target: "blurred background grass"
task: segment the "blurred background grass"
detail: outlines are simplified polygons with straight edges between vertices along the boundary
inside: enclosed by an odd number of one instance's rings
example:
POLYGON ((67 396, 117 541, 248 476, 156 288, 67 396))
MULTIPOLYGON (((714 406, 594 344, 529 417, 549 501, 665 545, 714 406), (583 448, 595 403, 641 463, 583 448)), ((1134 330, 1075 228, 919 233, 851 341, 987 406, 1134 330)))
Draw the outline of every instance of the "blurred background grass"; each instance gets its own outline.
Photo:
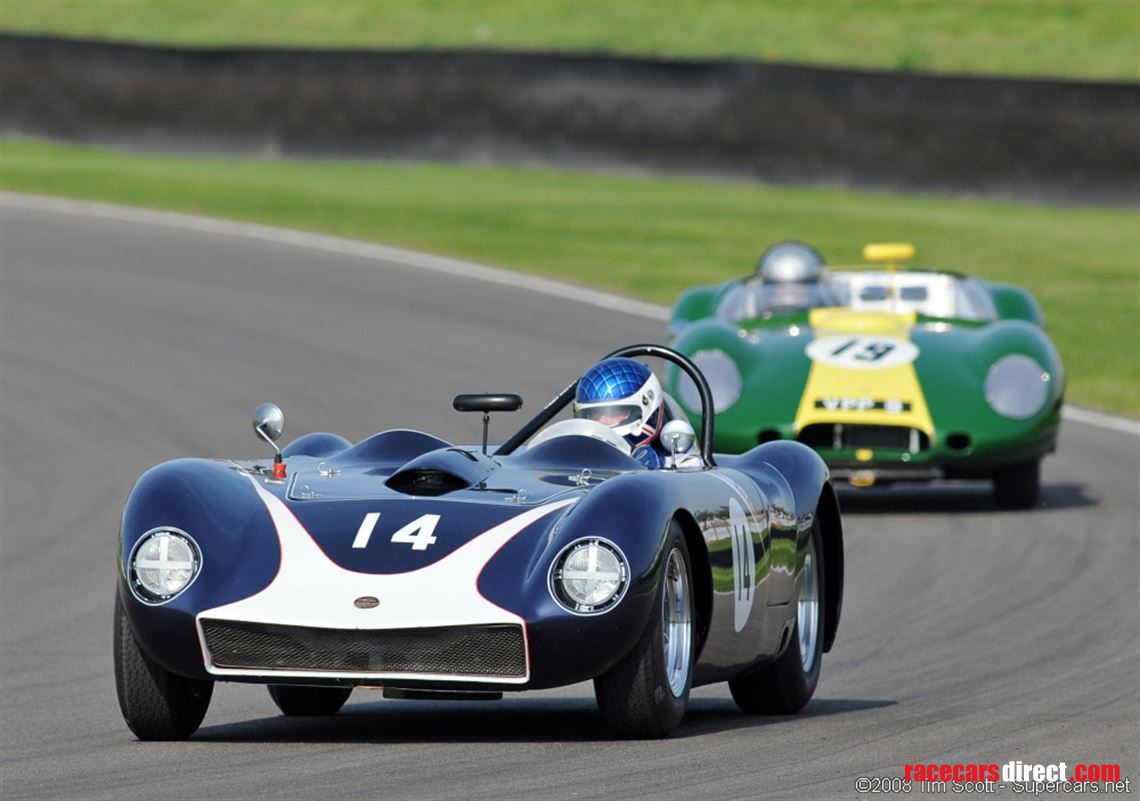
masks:
MULTIPOLYGON (((1069 399, 1076 403, 1140 416, 1140 219, 1133 210, 1063 207, 818 188, 795 188, 490 167, 176 157, 137 155, 30 140, 0 142, 0 188, 210 214, 364 238, 463 257, 594 285, 669 304, 683 288, 747 273, 766 244, 793 237, 816 244, 832 263, 857 262, 862 243, 897 239, 917 243, 920 262, 1025 285, 1038 297, 1069 372, 1069 399)), ((753 2, 749 0, 541 0, 340 0, 1 0, 0 30, 199 46, 458 47, 604 52, 692 57, 725 56, 837 66, 1140 81, 1140 1, 1090 0, 1083 2, 880 2, 869 0, 822 2, 753 2)))
POLYGON ((861 0, 802 1, 766 0, 360 0, 102 0, 4 0, 0 5, 0 29, 13 32, 43 33, 198 46, 269 45, 336 47, 473 47, 707 57, 721 56, 827 65, 943 72, 1070 77, 1107 80, 1140 81, 1140 4, 1134 0, 1086 0, 1082 2, 986 0, 956 0, 952 2, 861 0))
POLYGON ((910 241, 918 245, 918 264, 943 267, 1026 286, 1039 298, 1069 374, 1069 401, 1133 415, 1140 413, 1140 222, 1133 210, 1062 207, 821 188, 795 188, 497 167, 142 156, 31 140, 0 140, 0 188, 179 210, 333 233, 462 257, 610 289, 669 305, 684 288, 749 273, 763 248, 779 239, 796 238, 815 244, 832 264, 859 263, 861 245, 871 241, 910 241))

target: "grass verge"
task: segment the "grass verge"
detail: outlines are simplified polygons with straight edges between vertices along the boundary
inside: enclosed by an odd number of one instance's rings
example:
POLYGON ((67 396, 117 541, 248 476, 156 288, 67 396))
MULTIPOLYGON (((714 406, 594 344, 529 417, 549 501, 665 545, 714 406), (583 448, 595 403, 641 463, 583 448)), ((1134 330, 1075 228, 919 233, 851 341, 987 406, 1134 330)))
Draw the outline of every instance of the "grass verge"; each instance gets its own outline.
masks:
POLYGON ((1075 77, 1140 81, 1140 45, 1135 34, 1140 23, 1140 5, 1133 0, 1086 0, 1082 2, 995 0, 900 2, 896 0, 833 0, 829 3, 744 0, 468 0, 337 0, 143 0, 4 0, 0 5, 0 29, 16 32, 58 34, 199 46, 274 45, 332 47, 484 47, 507 49, 537 49, 703 57, 729 57, 891 69, 914 69, 946 72, 1075 77))
POLYGON ((1027 286, 1043 304, 1049 330, 1066 361, 1071 403, 1140 416, 1140 221, 1131 210, 1056 207, 816 188, 793 188, 491 167, 334 161, 313 162, 143 156, 22 139, 0 139, 0 188, 207 214, 368 239, 510 267, 670 304, 685 287, 724 280, 750 271, 758 254, 771 242, 794 237, 815 244, 832 264, 858 263, 861 245, 872 240, 916 242, 920 262, 1027 286))

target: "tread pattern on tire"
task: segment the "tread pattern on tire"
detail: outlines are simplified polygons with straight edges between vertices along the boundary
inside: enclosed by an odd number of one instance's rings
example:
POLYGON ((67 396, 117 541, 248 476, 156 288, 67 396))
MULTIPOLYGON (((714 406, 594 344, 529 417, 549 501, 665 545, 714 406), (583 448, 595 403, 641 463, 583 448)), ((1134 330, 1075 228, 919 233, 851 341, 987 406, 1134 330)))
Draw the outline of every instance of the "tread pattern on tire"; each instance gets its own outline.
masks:
MULTIPOLYGON (((607 672, 595 679, 595 691, 599 706, 608 726, 616 736, 627 739, 654 739, 666 737, 683 719, 691 685, 693 654, 690 650, 689 684, 679 698, 673 696, 664 673, 661 637, 661 594, 664 590, 664 573, 654 599, 654 611, 635 647, 607 672)), ((680 548, 688 578, 690 604, 693 598, 692 566, 683 533, 675 521, 670 525, 668 543, 664 551, 667 556, 675 546, 680 548)), ((690 615, 696 615, 694 603, 690 615)))
POLYGON ((167 671, 148 657, 136 643, 120 599, 115 595, 114 658, 117 696, 124 719, 134 734, 141 740, 184 740, 196 731, 205 715, 212 695, 213 683, 181 677, 167 671))

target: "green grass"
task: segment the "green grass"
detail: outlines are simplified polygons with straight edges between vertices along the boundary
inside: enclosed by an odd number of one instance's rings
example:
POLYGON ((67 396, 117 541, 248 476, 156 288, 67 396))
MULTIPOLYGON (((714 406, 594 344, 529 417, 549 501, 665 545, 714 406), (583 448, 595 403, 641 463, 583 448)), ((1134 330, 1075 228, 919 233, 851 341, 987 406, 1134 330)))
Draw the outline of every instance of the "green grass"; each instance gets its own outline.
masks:
POLYGON ((812 188, 791 188, 490 167, 152 157, 18 139, 0 140, 0 188, 86 198, 229 217, 362 238, 463 257, 622 292, 668 305, 690 285, 715 282, 749 272, 762 249, 773 241, 795 237, 815 244, 832 263, 858 263, 861 245, 869 241, 910 241, 917 244, 920 262, 1025 285, 1039 298, 1069 373, 1070 402, 1140 416, 1140 221, 1132 210, 1057 207, 812 188))
POLYGON ((1081 2, 998 0, 962 0, 935 2, 864 0, 591 0, 272 0, 3 0, 0 4, 0 29, 200 46, 265 45, 352 47, 485 47, 511 49, 545 49, 705 57, 724 56, 863 67, 995 74, 1054 75, 1099 79, 1140 80, 1140 4, 1133 0, 1088 0, 1081 2))

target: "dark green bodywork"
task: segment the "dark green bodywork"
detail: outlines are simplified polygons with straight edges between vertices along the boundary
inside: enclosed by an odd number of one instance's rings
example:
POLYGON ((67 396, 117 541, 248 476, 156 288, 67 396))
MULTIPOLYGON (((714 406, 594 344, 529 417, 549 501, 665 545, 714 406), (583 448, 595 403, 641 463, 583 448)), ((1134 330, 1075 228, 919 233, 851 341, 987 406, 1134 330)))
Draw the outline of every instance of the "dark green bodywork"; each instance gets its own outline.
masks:
MULTIPOLYGON (((1059 355, 1045 333, 1040 309, 1032 295, 1017 286, 980 282, 989 293, 1000 318, 989 322, 918 316, 909 336, 920 352, 913 365, 936 431, 919 452, 876 447, 871 461, 856 460, 855 448, 835 449, 810 441, 836 474, 872 470, 880 481, 941 478, 990 478, 1003 466, 1039 459, 1055 448, 1063 399, 1064 375, 1059 355), (1048 400, 1036 415, 1020 420, 1002 416, 987 404, 983 387, 988 370, 999 357, 1016 353, 1032 357, 1049 373, 1048 400)), ((804 349, 815 337, 807 310, 733 323, 714 316, 719 299, 740 280, 687 290, 676 303, 669 327, 673 347, 691 358, 702 351, 719 350, 731 357, 741 375, 742 387, 739 401, 716 415, 714 448, 720 452, 743 452, 766 440, 802 438, 794 423, 812 364, 804 349)), ((683 403, 676 370, 666 371, 665 386, 695 423, 700 414, 683 403)))

